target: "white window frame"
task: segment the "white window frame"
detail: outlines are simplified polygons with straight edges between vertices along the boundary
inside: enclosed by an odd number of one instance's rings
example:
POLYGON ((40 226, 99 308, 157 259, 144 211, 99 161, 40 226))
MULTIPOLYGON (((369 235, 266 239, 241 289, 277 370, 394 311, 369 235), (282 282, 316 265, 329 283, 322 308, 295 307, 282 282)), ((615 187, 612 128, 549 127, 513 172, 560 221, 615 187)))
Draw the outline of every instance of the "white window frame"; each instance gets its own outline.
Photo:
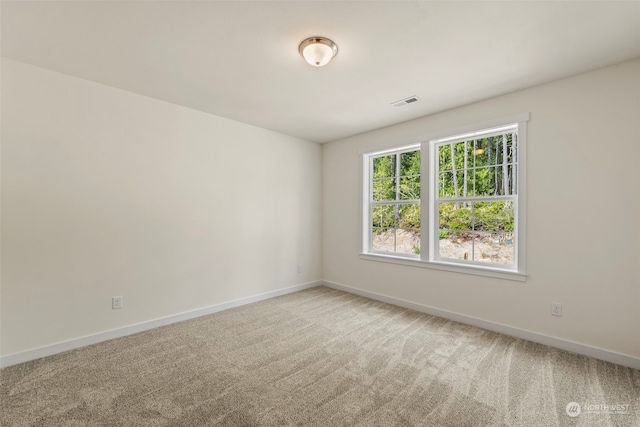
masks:
MULTIPOLYGON (((420 200, 402 200, 398 199, 391 201, 383 201, 379 202, 373 201, 373 160, 378 157, 393 155, 399 155, 403 153, 419 150, 421 150, 421 144, 413 144, 392 149, 379 151, 363 156, 364 161, 363 168, 365 172, 364 182, 367 188, 364 192, 366 206, 365 219, 363 222, 363 235, 366 236, 363 240, 363 252, 373 254, 388 255, 419 260, 419 256, 412 254, 404 254, 395 252, 379 251, 373 249, 372 234, 371 226, 372 220, 372 211, 373 207, 378 205, 411 204, 420 204, 422 213, 422 193, 420 200)), ((400 168, 400 161, 396 166, 400 168)), ((399 170, 395 172, 399 175, 399 170)), ((422 168, 422 159, 421 161, 421 170, 422 168)), ((422 178, 421 180, 421 188, 422 186, 422 178)))
MULTIPOLYGON (((529 112, 467 126, 435 134, 425 135, 417 139, 421 144, 409 144, 376 151, 366 151, 361 153, 362 201, 362 219, 361 238, 362 246, 361 259, 471 274, 518 281, 526 281, 526 198, 527 156, 527 123, 529 119, 529 112), (437 216, 435 212, 436 202, 437 179, 430 179, 435 173, 435 145, 444 142, 452 142, 499 131, 499 127, 505 127, 511 125, 517 126, 518 139, 517 196, 510 196, 515 202, 514 209, 515 264, 510 266, 497 265, 486 263, 463 261, 437 257, 438 233, 437 216), (371 208, 372 158, 387 154, 415 150, 419 145, 421 152, 421 252, 419 257, 385 252, 374 252, 371 248, 371 208)), ((487 200, 497 200, 493 196, 487 200)))

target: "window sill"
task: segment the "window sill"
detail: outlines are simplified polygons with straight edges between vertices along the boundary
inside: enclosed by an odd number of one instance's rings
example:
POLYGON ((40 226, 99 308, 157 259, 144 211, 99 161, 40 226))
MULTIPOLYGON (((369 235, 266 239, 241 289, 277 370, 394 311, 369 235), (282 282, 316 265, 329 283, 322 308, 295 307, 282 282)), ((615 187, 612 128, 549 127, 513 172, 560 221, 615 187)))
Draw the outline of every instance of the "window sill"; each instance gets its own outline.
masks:
POLYGON ((365 253, 360 253, 360 258, 364 260, 384 262, 415 267, 426 268, 461 273, 466 274, 483 276, 522 282, 526 281, 527 274, 520 272, 474 266, 472 267, 438 261, 428 261, 397 256, 365 253))

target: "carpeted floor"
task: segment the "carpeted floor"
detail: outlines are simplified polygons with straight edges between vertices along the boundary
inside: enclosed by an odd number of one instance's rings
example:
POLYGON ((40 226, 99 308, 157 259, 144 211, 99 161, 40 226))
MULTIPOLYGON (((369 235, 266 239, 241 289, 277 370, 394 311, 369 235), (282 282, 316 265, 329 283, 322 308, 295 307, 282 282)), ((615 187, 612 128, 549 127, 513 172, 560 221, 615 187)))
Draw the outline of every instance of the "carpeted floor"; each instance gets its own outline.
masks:
POLYGON ((318 287, 3 369, 0 374, 0 424, 4 426, 289 426, 503 426, 640 426, 640 371, 608 363, 323 287, 318 287), (581 405, 581 413, 573 418, 566 414, 566 405, 572 401, 581 405), (623 406, 605 408, 602 404, 623 406))

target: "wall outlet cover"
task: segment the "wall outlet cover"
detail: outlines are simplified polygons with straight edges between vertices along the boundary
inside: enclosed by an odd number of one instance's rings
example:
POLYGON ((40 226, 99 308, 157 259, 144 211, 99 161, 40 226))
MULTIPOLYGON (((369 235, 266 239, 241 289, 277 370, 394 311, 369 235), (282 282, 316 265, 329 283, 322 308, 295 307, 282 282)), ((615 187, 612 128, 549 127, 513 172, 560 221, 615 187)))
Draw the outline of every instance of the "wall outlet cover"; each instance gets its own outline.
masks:
POLYGON ((112 298, 112 309, 118 309, 122 308, 122 300, 123 300, 122 296, 116 296, 112 298))

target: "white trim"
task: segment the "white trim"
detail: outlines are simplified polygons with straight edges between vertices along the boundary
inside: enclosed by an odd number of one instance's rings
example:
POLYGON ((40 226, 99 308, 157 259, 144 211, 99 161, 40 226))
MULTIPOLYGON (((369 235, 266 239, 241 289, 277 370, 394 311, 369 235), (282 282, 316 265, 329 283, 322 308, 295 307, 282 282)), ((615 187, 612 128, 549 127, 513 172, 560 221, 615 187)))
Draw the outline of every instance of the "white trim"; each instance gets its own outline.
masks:
POLYGON ((369 200, 371 192, 370 186, 372 181, 371 178, 373 176, 372 163, 369 156, 365 155, 360 155, 360 166, 359 175, 362 180, 360 184, 361 207, 360 222, 361 220, 360 235, 361 248, 363 252, 371 251, 371 237, 370 233, 371 215, 369 200))
POLYGON ((393 297, 372 292, 324 280, 324 286, 350 293, 432 315, 485 329, 534 342, 620 365, 640 370, 640 358, 559 338, 501 324, 420 304, 393 297))
POLYGON ((406 200, 396 200, 372 201, 370 202, 371 206, 397 205, 412 204, 420 204, 420 200, 418 199, 410 199, 406 200))
POLYGON ((198 317, 310 288, 323 285, 335 289, 406 308, 523 339, 580 354, 635 369, 640 369, 640 358, 537 333, 461 314, 439 309, 421 304, 328 281, 315 281, 211 306, 161 318, 91 335, 0 357, 0 364, 2 368, 93 344, 198 317))
POLYGON ((524 112, 501 118, 476 123, 445 130, 436 131, 405 138, 401 141, 390 142, 375 148, 371 147, 358 150, 359 156, 381 153, 388 151, 392 151, 399 148, 401 149, 417 145, 421 143, 416 144, 416 141, 420 141, 423 143, 427 143, 431 140, 443 138, 453 135, 457 135, 467 133, 481 129, 485 129, 497 127, 519 122, 525 122, 530 120, 530 112, 524 112))
POLYGON ((432 259, 436 249, 434 244, 435 238, 432 238, 432 234, 435 229, 435 216, 431 215, 433 204, 434 193, 437 189, 432 182, 430 171, 435 169, 435 157, 433 154, 428 141, 421 142, 421 199, 427 201, 421 204, 421 260, 428 263, 432 259))
POLYGON ((503 126, 494 127, 487 129, 471 132, 466 133, 461 135, 455 135, 434 140, 428 141, 437 144, 449 144, 453 143, 466 141, 478 138, 478 139, 501 135, 506 133, 510 130, 517 130, 517 123, 507 125, 503 126))
POLYGON ((413 138, 410 140, 414 141, 406 144, 402 143, 398 143, 386 144, 384 147, 375 149, 372 148, 360 150, 358 152, 360 156, 364 156, 375 157, 382 156, 393 153, 413 151, 420 148, 420 143, 416 143, 414 139, 413 138))
MULTIPOLYGON (((526 124, 530 116, 528 112, 475 125, 464 126, 456 131, 457 135, 433 137, 421 144, 421 151, 430 153, 428 158, 423 157, 421 165, 422 176, 428 176, 428 209, 423 209, 421 213, 421 223, 429 223, 430 240, 421 244, 427 247, 426 254, 421 257, 425 267, 475 274, 470 270, 482 266, 486 267, 479 275, 524 281, 526 277, 526 202, 519 202, 526 199, 526 124), (436 162, 437 150, 440 145, 451 145, 458 141, 462 141, 475 136, 508 133, 509 129, 517 132, 517 160, 512 164, 517 165, 516 174, 518 187, 515 195, 440 198, 438 192, 438 180, 439 170, 436 162), (453 203, 461 201, 497 201, 500 200, 509 200, 514 203, 515 213, 515 225, 513 233, 516 243, 514 247, 514 263, 510 265, 504 265, 500 268, 493 267, 489 264, 445 258, 440 256, 440 242, 437 237, 438 229, 437 221, 439 205, 443 203, 453 203), (453 270, 451 265, 468 266, 465 270, 453 270)), ((465 170, 469 170, 466 158, 465 154, 465 170)), ((503 152, 503 166, 507 158, 503 152)))
MULTIPOLYGON (((391 206, 415 204, 421 206, 421 199, 401 200, 399 191, 401 174, 400 173, 401 166, 400 155, 410 152, 421 150, 421 143, 414 143, 414 144, 368 153, 360 154, 360 170, 361 212, 360 218, 361 224, 360 233, 361 251, 364 253, 374 253, 378 252, 373 247, 373 242, 372 233, 373 229, 372 222, 372 212, 374 206, 391 206), (375 201, 373 196, 374 172, 374 159, 388 156, 393 156, 398 158, 393 176, 396 178, 395 199, 387 200, 375 201)), ((382 253, 390 253, 394 255, 400 255, 399 253, 382 251, 382 253)), ((406 175, 409 176, 419 176, 422 184, 422 174, 418 175, 406 175)))
POLYGON ((519 271, 527 272, 527 256, 526 252, 527 238, 527 224, 526 220, 527 204, 527 137, 527 121, 520 121, 518 125, 517 150, 517 172, 516 176, 518 177, 517 190, 518 197, 517 202, 517 215, 516 222, 517 226, 514 231, 516 240, 516 249, 515 258, 517 261, 519 271))
POLYGON ((361 259, 394 263, 420 267, 520 281, 526 281, 526 123, 530 118, 530 113, 527 112, 426 135, 413 139, 423 141, 419 144, 409 144, 393 147, 386 147, 376 151, 364 150, 360 151, 360 186, 361 196, 360 229, 361 259), (420 261, 412 260, 393 253, 381 254, 373 250, 371 235, 371 206, 378 205, 400 203, 415 203, 415 201, 374 202, 371 198, 372 167, 372 158, 384 155, 416 150, 421 150, 421 233, 420 237, 421 247, 420 261), (440 201, 437 195, 437 179, 431 179, 436 168, 434 152, 437 144, 444 143, 448 144, 476 136, 498 135, 510 131, 517 131, 518 136, 517 181, 518 189, 516 195, 466 198, 448 198, 440 201), (436 203, 456 202, 458 199, 466 201, 480 201, 513 200, 515 208, 515 228, 513 232, 516 242, 514 249, 515 264, 498 267, 491 265, 440 257, 437 236, 436 215, 434 215, 436 203))
POLYGON ((109 340, 126 336, 151 329, 207 315, 291 293, 322 285, 323 281, 314 281, 260 294, 202 308, 167 316, 160 318, 110 330, 73 339, 33 349, 0 357, 0 364, 2 368, 56 354, 94 344, 109 340))
POLYGON ((455 128, 431 133, 419 136, 416 140, 419 140, 425 142, 436 141, 451 136, 456 136, 467 133, 475 132, 479 130, 494 128, 506 125, 529 121, 530 117, 530 112, 525 112, 506 117, 504 117, 493 120, 463 126, 455 128))
POLYGON ((451 261, 429 260, 425 259, 411 258, 395 254, 381 253, 360 253, 359 257, 364 260, 373 261, 384 262, 415 267, 434 269, 459 273, 483 276, 491 277, 522 282, 526 281, 527 274, 513 270, 500 269, 476 263, 458 263, 451 261))

